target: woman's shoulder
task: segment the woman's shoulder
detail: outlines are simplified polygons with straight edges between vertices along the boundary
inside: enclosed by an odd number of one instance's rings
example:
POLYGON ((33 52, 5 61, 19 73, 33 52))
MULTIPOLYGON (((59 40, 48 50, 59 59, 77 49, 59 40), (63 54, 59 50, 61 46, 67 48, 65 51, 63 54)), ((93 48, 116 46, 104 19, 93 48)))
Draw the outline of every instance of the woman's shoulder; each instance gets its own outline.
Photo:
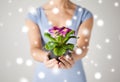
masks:
POLYGON ((78 7, 78 11, 84 12, 88 12, 91 13, 93 12, 89 9, 81 5, 77 5, 78 7))
POLYGON ((91 10, 83 6, 79 5, 78 4, 78 9, 79 13, 82 17, 82 21, 84 21, 88 19, 89 18, 93 17, 93 14, 91 10))
POLYGON ((25 14, 25 19, 30 19, 36 23, 37 23, 39 19, 41 16, 41 7, 39 6, 37 7, 29 7, 26 15, 25 14))

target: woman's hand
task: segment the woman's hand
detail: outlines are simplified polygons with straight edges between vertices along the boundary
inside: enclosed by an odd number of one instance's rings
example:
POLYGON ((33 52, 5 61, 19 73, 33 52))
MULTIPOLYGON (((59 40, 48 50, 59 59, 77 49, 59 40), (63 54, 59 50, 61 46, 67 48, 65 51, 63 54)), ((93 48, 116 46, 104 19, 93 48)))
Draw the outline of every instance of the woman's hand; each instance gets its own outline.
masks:
POLYGON ((62 62, 59 62, 59 68, 65 69, 69 69, 73 67, 71 66, 73 66, 75 62, 73 57, 71 55, 71 57, 67 55, 68 56, 63 56, 59 57, 59 60, 62 62))
POLYGON ((49 54, 45 55, 45 58, 43 62, 47 68, 58 68, 58 62, 55 58, 51 59, 50 60, 48 56, 51 54, 47 53, 49 54))

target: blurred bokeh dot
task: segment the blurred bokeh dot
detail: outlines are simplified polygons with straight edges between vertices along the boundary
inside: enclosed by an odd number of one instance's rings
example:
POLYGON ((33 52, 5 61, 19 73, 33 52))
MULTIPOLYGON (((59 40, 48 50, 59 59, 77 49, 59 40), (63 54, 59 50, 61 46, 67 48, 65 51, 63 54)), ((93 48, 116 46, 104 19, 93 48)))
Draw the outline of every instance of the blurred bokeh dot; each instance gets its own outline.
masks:
POLYGON ((112 57, 111 54, 108 54, 107 56, 107 60, 108 58, 109 60, 113 58, 112 57))
POLYGON ((115 69, 113 68, 112 67, 111 72, 115 72, 115 69))
POLYGON ((101 19, 100 19, 97 21, 97 25, 101 27, 102 26, 104 25, 104 21, 101 19))
POLYGON ((77 71, 77 75, 80 75, 81 72, 79 71, 77 71))
POLYGON ((32 60, 28 59, 30 60, 26 60, 26 65, 28 66, 32 66, 33 63, 32 60))
POLYGON ((116 1, 114 4, 115 7, 118 7, 119 5, 118 1, 117 3, 116 1))
POLYGON ((97 19, 98 17, 98 15, 94 14, 94 19, 97 19))
POLYGON ((23 26, 22 28, 22 32, 27 33, 28 31, 28 27, 27 26, 23 26))
POLYGON ((67 20, 66 22, 66 26, 68 26, 68 27, 72 25, 72 21, 71 20, 67 20))
POLYGON ((100 72, 96 72, 94 76, 96 80, 97 79, 101 79, 102 77, 101 73, 100 72))
POLYGON ((53 14, 58 14, 59 13, 59 9, 55 7, 55 8, 52 9, 53 14))
POLYGON ((76 52, 77 55, 81 55, 82 53, 82 49, 81 48, 77 48, 75 52, 76 52))
POLYGON ((68 82, 65 78, 64 82, 68 82))
POLYGON ((23 64, 23 58, 20 57, 16 59, 16 63, 19 64, 23 64))
POLYGON ((45 77, 45 73, 43 72, 39 72, 38 76, 40 79, 44 79, 45 77))
POLYGON ((21 78, 19 82, 29 82, 28 79, 23 77, 24 78, 21 78))

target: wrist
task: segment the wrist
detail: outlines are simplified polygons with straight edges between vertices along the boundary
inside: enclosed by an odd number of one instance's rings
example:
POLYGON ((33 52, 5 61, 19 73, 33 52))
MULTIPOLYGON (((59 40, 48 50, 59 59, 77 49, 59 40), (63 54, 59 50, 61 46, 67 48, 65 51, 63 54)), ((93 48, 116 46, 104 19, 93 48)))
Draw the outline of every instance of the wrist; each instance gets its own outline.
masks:
POLYGON ((44 60, 41 62, 44 62, 45 59, 49 57, 47 56, 51 53, 50 52, 43 50, 42 60, 44 60))

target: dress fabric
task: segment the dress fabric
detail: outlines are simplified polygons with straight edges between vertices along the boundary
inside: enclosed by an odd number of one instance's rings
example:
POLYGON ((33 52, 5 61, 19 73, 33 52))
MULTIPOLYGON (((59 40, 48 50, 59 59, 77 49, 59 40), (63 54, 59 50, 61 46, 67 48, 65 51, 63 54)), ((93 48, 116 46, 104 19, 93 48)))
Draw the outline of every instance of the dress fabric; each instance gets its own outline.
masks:
MULTIPOLYGON (((82 60, 78 60, 71 69, 63 69, 55 70, 44 67, 46 66, 42 63, 38 62, 37 67, 35 69, 33 80, 32 82, 87 82, 84 69, 82 62, 82 60)), ((43 47, 48 40, 45 36, 44 38, 44 32, 45 32, 50 28, 53 26, 50 24, 49 25, 49 20, 48 20, 43 8, 40 6, 34 9, 37 11, 32 12, 28 12, 26 16, 26 19, 30 19, 31 20, 39 26, 41 34, 42 43, 43 47)), ((79 27, 83 22, 92 17, 93 17, 93 15, 90 11, 83 7, 79 5, 77 5, 77 7, 71 20, 70 20, 72 24, 68 27, 76 31, 75 35, 77 35, 77 32, 79 27)), ((67 42, 71 43, 76 44, 76 39, 71 39, 67 42)))

